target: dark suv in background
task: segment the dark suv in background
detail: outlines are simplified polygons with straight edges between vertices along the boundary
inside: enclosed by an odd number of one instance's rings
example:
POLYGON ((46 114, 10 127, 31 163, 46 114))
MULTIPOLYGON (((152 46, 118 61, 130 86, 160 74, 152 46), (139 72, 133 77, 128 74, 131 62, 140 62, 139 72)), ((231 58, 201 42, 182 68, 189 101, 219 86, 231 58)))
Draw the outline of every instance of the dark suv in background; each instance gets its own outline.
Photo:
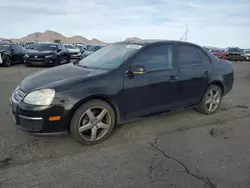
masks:
POLYGON ((231 61, 244 61, 245 59, 244 53, 240 48, 236 47, 229 47, 225 50, 227 57, 227 59, 231 61))
POLYGON ((4 41, 0 41, 0 64, 7 67, 11 66, 13 64, 19 63, 23 63, 24 59, 25 49, 21 46, 10 42, 4 41))

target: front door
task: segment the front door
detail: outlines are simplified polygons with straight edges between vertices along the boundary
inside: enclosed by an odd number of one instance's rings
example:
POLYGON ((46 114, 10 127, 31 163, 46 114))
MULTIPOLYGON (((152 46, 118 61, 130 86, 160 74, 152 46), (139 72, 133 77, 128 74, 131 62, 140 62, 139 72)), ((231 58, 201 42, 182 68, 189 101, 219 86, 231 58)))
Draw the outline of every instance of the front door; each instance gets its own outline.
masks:
POLYGON ((132 77, 126 74, 124 76, 124 88, 123 93, 124 99, 128 99, 124 103, 124 112, 125 117, 137 117, 151 115, 158 113, 163 112, 170 109, 176 104, 177 100, 176 96, 178 96, 178 85, 176 81, 177 75, 177 68, 175 67, 173 54, 173 46, 161 44, 156 46, 151 46, 143 50, 132 62, 129 69, 139 65, 145 67, 146 71, 142 74, 134 74, 132 77))
POLYGON ((178 44, 177 52, 178 60, 179 74, 178 72, 179 84, 179 101, 185 106, 193 105, 199 102, 201 99, 208 86, 208 83, 211 76, 212 71, 212 67, 210 59, 205 53, 203 50, 198 47, 192 45, 182 44, 178 44))

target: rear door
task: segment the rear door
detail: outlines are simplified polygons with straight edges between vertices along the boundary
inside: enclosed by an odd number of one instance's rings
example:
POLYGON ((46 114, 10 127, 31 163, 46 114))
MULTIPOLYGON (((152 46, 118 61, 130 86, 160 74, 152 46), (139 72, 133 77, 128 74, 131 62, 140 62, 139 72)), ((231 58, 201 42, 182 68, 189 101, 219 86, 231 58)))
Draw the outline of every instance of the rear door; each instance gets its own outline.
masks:
POLYGON ((203 49, 199 48, 198 46, 186 44, 178 44, 178 64, 179 70, 178 74, 179 82, 179 99, 181 103, 185 106, 193 105, 199 102, 200 101, 203 94, 206 90, 208 85, 208 83, 212 73, 212 66, 210 58, 206 54, 203 49))
POLYGON ((175 79, 177 75, 177 68, 174 62, 174 49, 172 45, 166 44, 162 44, 155 46, 151 46, 145 49, 133 60, 132 59, 131 67, 138 65, 141 65, 145 67, 146 71, 144 74, 135 74, 132 78, 125 74, 124 77, 124 85, 123 98, 128 100, 123 102, 125 117, 136 117, 140 116, 149 115, 156 113, 162 112, 172 108, 176 103, 178 99, 178 85, 175 79))

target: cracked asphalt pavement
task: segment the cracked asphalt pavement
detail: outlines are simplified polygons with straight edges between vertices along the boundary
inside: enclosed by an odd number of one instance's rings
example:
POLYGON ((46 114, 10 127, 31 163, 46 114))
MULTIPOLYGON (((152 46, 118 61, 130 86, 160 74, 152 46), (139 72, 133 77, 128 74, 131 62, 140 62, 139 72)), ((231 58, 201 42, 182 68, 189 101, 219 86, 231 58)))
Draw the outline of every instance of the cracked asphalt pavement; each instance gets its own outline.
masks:
POLYGON ((235 74, 235 82, 233 90, 224 98, 219 112, 211 116, 202 115, 193 110, 189 110, 156 116, 131 123, 117 126, 115 132, 107 141, 95 146, 82 146, 71 139, 69 135, 51 136, 46 137, 30 135, 16 127, 9 112, 8 99, 13 90, 24 77, 43 68, 34 68, 17 65, 8 68, 0 67, 0 86, 1 90, 0 113, 0 188, 11 188, 16 187, 20 188, 39 187, 45 188, 66 187, 72 188, 83 187, 136 187, 146 187, 199 188, 250 188, 250 146, 249 142, 250 128, 249 124, 250 120, 250 63, 233 63, 235 74))

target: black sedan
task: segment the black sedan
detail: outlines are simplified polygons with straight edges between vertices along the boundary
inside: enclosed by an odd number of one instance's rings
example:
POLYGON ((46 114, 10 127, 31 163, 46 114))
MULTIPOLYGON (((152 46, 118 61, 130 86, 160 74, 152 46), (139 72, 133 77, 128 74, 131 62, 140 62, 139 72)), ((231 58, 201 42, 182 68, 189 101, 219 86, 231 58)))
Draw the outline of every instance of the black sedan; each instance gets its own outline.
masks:
POLYGON ((195 44, 176 41, 143 41, 139 43, 134 43, 124 42, 112 44, 101 49, 91 55, 80 61, 35 73, 25 78, 14 91, 10 100, 11 107, 16 123, 21 129, 38 134, 54 133, 63 132, 68 130, 76 140, 83 144, 96 144, 108 138, 111 134, 115 125, 156 114, 182 109, 193 107, 198 111, 204 114, 210 115, 215 113, 219 108, 223 97, 233 88, 234 76, 231 62, 226 60, 221 60, 215 57, 201 47, 195 44))
POLYGON ((33 44, 29 46, 24 57, 24 62, 27 66, 36 65, 45 65, 49 66, 54 65, 59 65, 63 63, 69 63, 70 61, 70 54, 66 47, 63 46, 63 45, 56 43, 36 43, 38 44, 33 44))
POLYGON ((23 63, 24 59, 23 57, 25 53, 25 49, 22 46, 8 42, 4 41, 1 41, 0 44, 0 64, 7 67, 11 66, 13 64, 19 63, 23 63))
POLYGON ((244 53, 240 48, 236 47, 230 47, 225 50, 225 51, 227 55, 227 59, 231 61, 244 61, 245 59, 244 53))

